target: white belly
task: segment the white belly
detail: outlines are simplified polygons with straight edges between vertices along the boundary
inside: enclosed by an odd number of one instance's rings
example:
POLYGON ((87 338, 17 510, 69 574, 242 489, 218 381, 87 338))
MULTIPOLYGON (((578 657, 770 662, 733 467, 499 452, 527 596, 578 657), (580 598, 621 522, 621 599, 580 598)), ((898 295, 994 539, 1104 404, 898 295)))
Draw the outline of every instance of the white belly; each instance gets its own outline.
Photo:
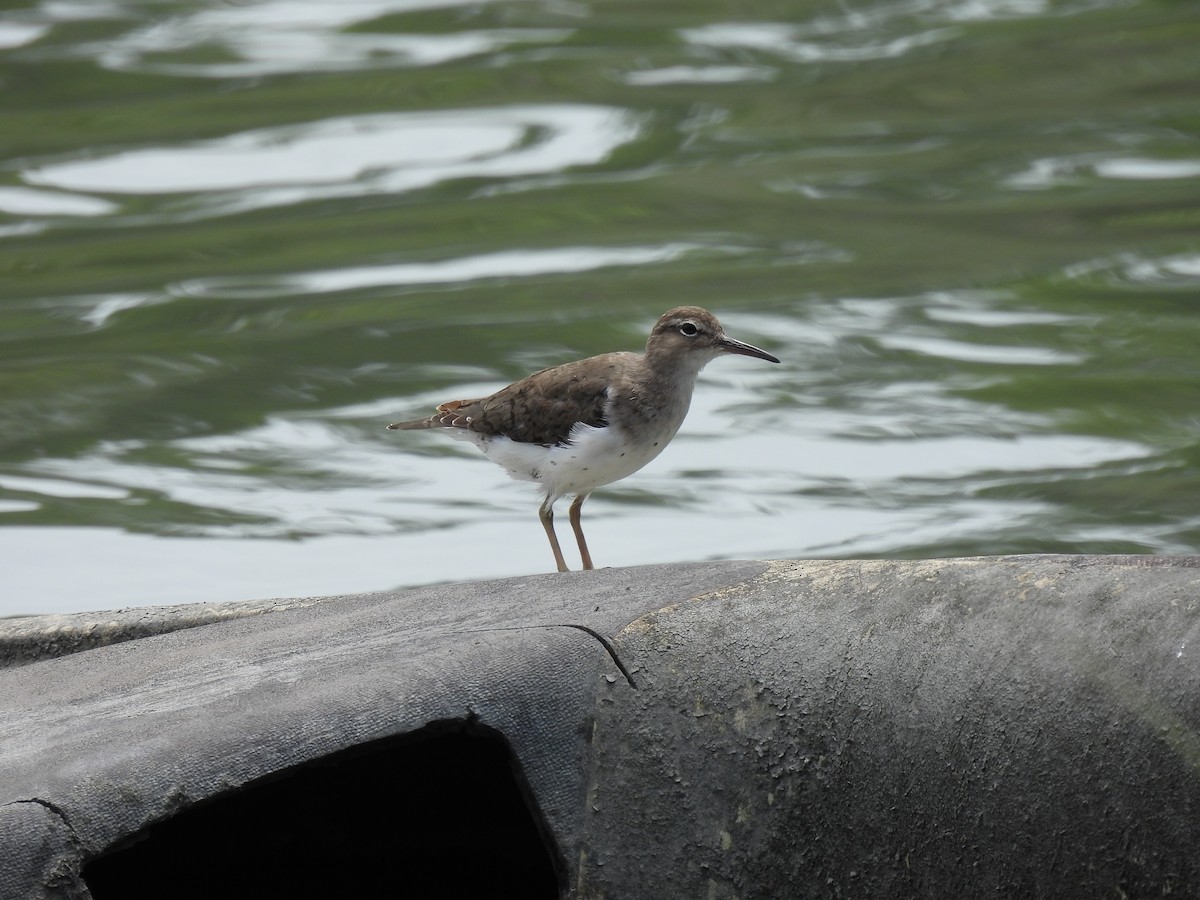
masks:
POLYGON ((462 429, 452 429, 451 433, 458 438, 472 441, 493 461, 504 467, 513 478, 541 483, 550 498, 588 493, 601 486, 615 482, 637 471, 659 455, 677 431, 678 425, 671 423, 659 433, 647 435, 643 440, 633 441, 615 425, 599 428, 580 423, 573 427, 569 444, 548 447, 514 441, 502 436, 486 438, 462 429))

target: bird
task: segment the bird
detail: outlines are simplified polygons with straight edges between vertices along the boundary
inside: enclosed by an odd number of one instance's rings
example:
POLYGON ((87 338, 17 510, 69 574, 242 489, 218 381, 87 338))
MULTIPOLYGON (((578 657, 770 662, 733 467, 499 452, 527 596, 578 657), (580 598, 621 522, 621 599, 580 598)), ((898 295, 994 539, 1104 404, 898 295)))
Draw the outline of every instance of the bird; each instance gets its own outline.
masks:
POLYGON ((779 364, 779 359, 762 349, 729 337, 714 314, 698 306, 681 306, 666 311, 652 328, 644 352, 616 351, 540 370, 486 397, 444 402, 428 417, 388 424, 388 430, 435 430, 474 444, 515 479, 540 483, 544 496, 538 511, 559 572, 569 571, 554 528, 554 504, 565 496, 574 496, 568 512, 584 571, 595 568, 581 526, 581 507, 593 490, 625 478, 654 460, 678 432, 688 411, 696 379, 705 365, 720 355, 739 354, 779 364))

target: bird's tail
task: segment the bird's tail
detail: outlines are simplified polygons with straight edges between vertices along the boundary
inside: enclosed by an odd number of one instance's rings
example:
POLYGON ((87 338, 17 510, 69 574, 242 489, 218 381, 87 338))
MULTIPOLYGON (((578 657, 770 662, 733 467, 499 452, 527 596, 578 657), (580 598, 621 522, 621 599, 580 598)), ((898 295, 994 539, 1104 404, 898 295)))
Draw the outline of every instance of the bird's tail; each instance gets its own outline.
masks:
POLYGON ((386 427, 390 430, 417 430, 441 427, 467 427, 471 421, 471 416, 458 412, 464 407, 470 407, 481 401, 477 400, 456 400, 443 403, 437 407, 437 413, 427 418, 390 424, 386 427))

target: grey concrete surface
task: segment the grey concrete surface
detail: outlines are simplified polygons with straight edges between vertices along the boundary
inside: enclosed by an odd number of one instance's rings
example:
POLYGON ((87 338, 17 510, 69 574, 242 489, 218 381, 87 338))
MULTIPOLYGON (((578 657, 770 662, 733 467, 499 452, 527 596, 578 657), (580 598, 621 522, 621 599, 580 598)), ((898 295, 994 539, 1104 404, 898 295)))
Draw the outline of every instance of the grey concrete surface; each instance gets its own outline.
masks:
POLYGON ((475 720, 507 737, 567 869, 566 892, 582 898, 1200 896, 1200 557, 1034 557, 959 560, 734 562, 603 570, 348 597, 136 639, 0 670, 0 858, 23 862, 0 870, 0 897, 87 897, 78 873, 84 862, 147 825, 270 773, 381 737, 410 733, 432 722, 475 720), (638 684, 631 687, 596 635, 605 637, 638 684))

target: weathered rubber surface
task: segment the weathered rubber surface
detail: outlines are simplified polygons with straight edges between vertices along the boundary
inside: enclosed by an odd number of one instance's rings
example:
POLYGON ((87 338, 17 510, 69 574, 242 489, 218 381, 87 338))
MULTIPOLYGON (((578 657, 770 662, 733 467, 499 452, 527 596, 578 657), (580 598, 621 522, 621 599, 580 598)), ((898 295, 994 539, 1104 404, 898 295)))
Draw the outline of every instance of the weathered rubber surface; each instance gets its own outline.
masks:
POLYGON ((608 637, 645 611, 748 579, 768 568, 763 562, 662 566, 447 585, 391 594, 360 595, 133 640, 0 671, 0 815, 27 817, 57 809, 43 836, 0 824, 0 861, 23 856, 32 840, 48 863, 32 884, 28 870, 0 865, 0 898, 87 896, 77 873, 87 859, 141 828, 187 806, 262 777, 355 745, 447 720, 472 720, 506 735, 548 824, 565 849, 577 845, 583 822, 588 726, 599 693, 633 691, 599 640, 571 625, 584 625, 608 637))
POLYGON ((323 603, 337 598, 312 597, 218 603, 200 603, 123 609, 101 612, 12 617, 0 620, 0 669, 122 642, 238 618, 254 616, 323 603))
POLYGON ((77 872, 86 860, 159 818, 263 776, 375 738, 412 732, 431 722, 471 719, 506 735, 569 870, 569 891, 581 897, 1074 897, 1200 896, 1200 557, 1016 557, 960 560, 709 563, 546 576, 350 597, 133 640, 0 671, 0 861, 0 898, 87 896, 77 872), (599 639, 570 625, 585 625, 609 640, 639 686, 631 688, 599 639))
POLYGON ((1103 897, 1200 896, 1200 558, 1021 557, 1008 559, 778 563, 766 578, 644 617, 627 628, 615 643, 642 686, 598 708, 580 895, 587 897, 1103 897))

